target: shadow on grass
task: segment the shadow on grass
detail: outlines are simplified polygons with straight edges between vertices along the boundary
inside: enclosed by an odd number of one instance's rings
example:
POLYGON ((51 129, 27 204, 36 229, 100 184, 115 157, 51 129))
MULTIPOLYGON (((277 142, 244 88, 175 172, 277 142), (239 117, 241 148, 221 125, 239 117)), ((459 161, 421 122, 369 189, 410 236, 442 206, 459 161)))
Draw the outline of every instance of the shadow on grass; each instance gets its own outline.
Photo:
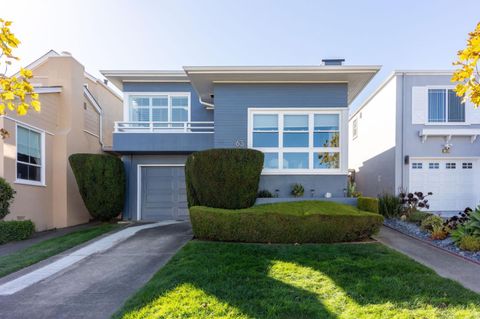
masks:
MULTIPOLYGON (((387 314, 427 307, 433 307, 433 311, 443 311, 447 306, 480 311, 480 296, 469 291, 452 281, 441 278, 432 271, 378 244, 350 245, 266 245, 198 242, 194 241, 185 246, 152 280, 129 301, 117 316, 135 317, 140 308, 157 319, 155 312, 161 305, 179 302, 179 295, 169 295, 177 287, 188 284, 237 310, 247 318, 334 318, 345 311, 373 314, 387 314)), ((201 298, 189 298, 188 292, 182 297, 183 306, 192 309, 209 309, 209 313, 217 315, 216 305, 203 302, 201 298)), ((224 318, 236 318, 233 314, 224 318)), ((202 318, 201 314, 197 311, 197 317, 202 318)), ((172 312, 170 317, 177 317, 172 312)))

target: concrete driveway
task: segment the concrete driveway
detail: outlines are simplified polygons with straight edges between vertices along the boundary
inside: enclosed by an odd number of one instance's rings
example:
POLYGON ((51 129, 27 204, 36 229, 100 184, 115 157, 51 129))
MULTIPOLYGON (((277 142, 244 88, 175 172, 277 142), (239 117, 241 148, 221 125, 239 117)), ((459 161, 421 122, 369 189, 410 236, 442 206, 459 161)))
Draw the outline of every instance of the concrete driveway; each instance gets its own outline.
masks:
POLYGON ((17 319, 28 318, 108 318, 123 305, 127 298, 146 283, 160 267, 164 265, 182 246, 192 238, 191 225, 187 222, 179 223, 142 230, 136 234, 106 251, 92 255, 45 279, 11 295, 0 296, 0 318, 4 319, 13 318, 17 319))

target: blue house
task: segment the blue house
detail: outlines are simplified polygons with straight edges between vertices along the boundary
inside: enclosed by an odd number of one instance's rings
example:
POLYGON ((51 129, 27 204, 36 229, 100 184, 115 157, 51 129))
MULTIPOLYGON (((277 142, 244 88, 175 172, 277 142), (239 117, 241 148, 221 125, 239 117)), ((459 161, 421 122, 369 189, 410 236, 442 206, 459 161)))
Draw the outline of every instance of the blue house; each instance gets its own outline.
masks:
POLYGON ((460 211, 467 207, 475 208, 480 202, 479 182, 480 178, 480 138, 480 109, 475 109, 471 102, 463 103, 453 90, 455 85, 450 81, 453 71, 430 70, 394 71, 350 118, 350 168, 356 171, 355 178, 359 191, 368 196, 376 196, 385 192, 395 194, 402 190, 413 192, 434 193, 429 199, 431 211, 440 212, 446 215, 460 211))
POLYGON ((378 71, 379 66, 343 66, 341 60, 325 60, 325 65, 318 66, 240 67, 184 67, 182 71, 129 71, 119 70, 101 71, 104 76, 124 92, 124 112, 123 121, 115 123, 112 151, 121 154, 127 171, 127 200, 124 213, 125 218, 135 220, 159 220, 188 218, 184 177, 184 164, 188 155, 193 152, 213 148, 255 148, 265 153, 265 159, 259 189, 265 189, 282 197, 289 197, 292 184, 299 183, 305 187, 305 197, 324 197, 327 192, 333 197, 344 197, 347 185, 348 163, 348 106, 378 71))

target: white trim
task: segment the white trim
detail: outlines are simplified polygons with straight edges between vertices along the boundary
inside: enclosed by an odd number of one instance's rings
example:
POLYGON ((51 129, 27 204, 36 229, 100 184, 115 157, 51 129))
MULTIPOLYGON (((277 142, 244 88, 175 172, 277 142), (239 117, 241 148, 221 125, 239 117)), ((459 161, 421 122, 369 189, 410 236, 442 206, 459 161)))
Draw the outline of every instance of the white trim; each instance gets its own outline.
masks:
POLYGON ((310 108, 248 108, 247 133, 247 144, 248 148, 256 149, 264 152, 279 153, 278 161, 279 169, 262 169, 262 175, 344 175, 348 174, 348 155, 347 151, 348 137, 348 108, 326 108, 322 107, 310 108), (278 126, 279 146, 274 148, 265 148, 253 147, 253 116, 256 114, 273 114, 280 115, 278 121, 278 126), (283 115, 308 115, 309 121, 309 147, 293 148, 283 148, 283 115), (339 130, 340 138, 338 147, 313 147, 313 135, 314 131, 313 124, 315 114, 339 114, 339 130), (338 169, 313 169, 313 154, 318 151, 339 153, 340 157, 338 169), (309 153, 308 157, 309 169, 282 169, 283 157, 283 153, 286 152, 300 152, 309 153))
POLYGON ((84 132, 97 138, 100 138, 99 135, 96 134, 85 129, 83 129, 83 133, 84 132))
POLYGON ((470 137, 470 143, 474 143, 477 138, 480 134, 480 129, 464 129, 447 128, 443 129, 423 129, 419 131, 419 135, 422 139, 423 144, 430 136, 437 137, 445 137, 447 143, 450 141, 452 136, 461 136, 470 137))
MULTIPOLYGON (((15 179, 14 183, 35 186, 46 186, 45 179, 46 154, 45 153, 45 131, 34 129, 30 127, 26 127, 20 124, 16 123, 15 128, 15 179), (19 126, 25 129, 36 132, 36 133, 40 134, 41 162, 40 171, 41 177, 40 181, 25 180, 17 178, 18 150, 18 128, 19 126)), ((38 166, 37 164, 33 166, 38 166)))
MULTIPOLYGON (((135 96, 133 95, 142 96, 168 96, 168 111, 169 123, 171 116, 171 96, 188 96, 188 105, 187 110, 188 114, 187 118, 187 122, 191 122, 191 92, 181 91, 183 92, 124 92, 123 109, 123 118, 125 122, 131 121, 130 116, 130 111, 129 100, 130 96, 135 96)), ((182 123, 181 121, 177 123, 182 123)))
POLYGON ((137 210, 136 214, 137 218, 137 222, 141 220, 141 191, 142 179, 141 175, 143 166, 144 167, 183 167, 186 165, 184 164, 137 164, 137 193, 136 204, 137 210))
POLYGON ((62 87, 60 86, 37 86, 35 87, 34 88, 34 93, 40 94, 57 93, 61 93, 62 91, 62 87))

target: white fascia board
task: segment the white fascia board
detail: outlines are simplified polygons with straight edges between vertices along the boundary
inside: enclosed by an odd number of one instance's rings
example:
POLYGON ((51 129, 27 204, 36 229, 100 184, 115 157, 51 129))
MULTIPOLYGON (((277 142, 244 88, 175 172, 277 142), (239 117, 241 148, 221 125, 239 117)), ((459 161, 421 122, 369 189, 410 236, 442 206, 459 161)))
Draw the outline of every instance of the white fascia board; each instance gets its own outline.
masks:
POLYGON ((54 93, 61 93, 62 91, 62 87, 60 86, 40 86, 38 87, 34 87, 34 92, 39 94, 54 93))

